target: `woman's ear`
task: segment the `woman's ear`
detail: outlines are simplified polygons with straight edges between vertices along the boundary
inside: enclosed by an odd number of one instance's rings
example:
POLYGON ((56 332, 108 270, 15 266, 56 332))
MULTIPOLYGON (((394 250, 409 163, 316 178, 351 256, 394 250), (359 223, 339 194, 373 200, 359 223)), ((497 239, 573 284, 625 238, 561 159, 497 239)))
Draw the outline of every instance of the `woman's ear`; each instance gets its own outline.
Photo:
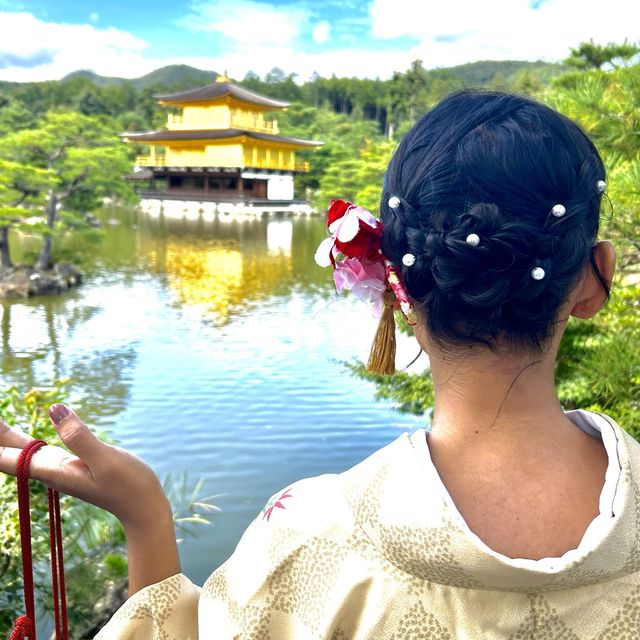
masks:
POLYGON ((607 292, 594 272, 592 264, 595 264, 602 277, 607 283, 611 283, 615 268, 616 256, 613 244, 608 241, 600 241, 592 249, 593 262, 587 265, 584 275, 578 286, 577 299, 575 304, 570 313, 575 317, 582 319, 587 319, 594 316, 604 304, 607 298, 607 292))

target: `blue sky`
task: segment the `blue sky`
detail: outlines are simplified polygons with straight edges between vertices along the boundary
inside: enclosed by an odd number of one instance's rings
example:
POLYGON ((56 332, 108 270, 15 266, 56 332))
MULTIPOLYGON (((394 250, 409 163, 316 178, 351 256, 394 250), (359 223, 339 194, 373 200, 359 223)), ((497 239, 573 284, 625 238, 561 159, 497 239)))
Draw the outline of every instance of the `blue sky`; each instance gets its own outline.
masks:
POLYGON ((413 59, 422 59, 427 68, 450 66, 482 59, 562 60, 580 41, 591 39, 602 42, 640 39, 640 3, 636 0, 503 0, 401 0, 152 0, 0 0, 0 79, 19 81, 57 79, 78 68, 88 68, 104 75, 136 77, 166 64, 183 63, 220 72, 227 70, 232 77, 241 78, 250 70, 263 75, 276 65, 306 81, 313 72, 362 77, 389 77, 394 70, 406 70, 413 59))

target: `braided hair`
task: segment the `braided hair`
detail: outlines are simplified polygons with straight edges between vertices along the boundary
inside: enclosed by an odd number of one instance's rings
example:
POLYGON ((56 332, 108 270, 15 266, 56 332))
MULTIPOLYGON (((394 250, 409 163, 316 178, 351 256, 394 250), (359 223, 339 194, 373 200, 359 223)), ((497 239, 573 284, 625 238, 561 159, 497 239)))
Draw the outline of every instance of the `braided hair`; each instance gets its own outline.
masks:
POLYGON ((450 95, 422 117, 399 144, 387 171, 381 205, 383 228, 382 246, 385 256, 401 270, 407 291, 423 311, 431 337, 443 344, 481 344, 494 348, 503 343, 541 351, 553 334, 558 312, 589 261, 608 294, 608 288, 590 256, 598 232, 601 192, 596 186, 605 176, 602 160, 592 142, 575 123, 548 107, 524 97, 497 92, 465 91, 450 95), (409 252, 417 258, 412 266, 403 266, 402 257, 409 252), (560 216, 552 210, 561 203, 560 216))

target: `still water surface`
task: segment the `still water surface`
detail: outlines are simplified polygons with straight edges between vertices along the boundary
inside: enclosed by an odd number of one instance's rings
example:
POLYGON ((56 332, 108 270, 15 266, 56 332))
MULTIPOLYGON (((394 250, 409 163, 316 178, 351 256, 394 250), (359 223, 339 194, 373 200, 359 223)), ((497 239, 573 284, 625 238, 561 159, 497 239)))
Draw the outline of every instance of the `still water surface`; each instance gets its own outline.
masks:
MULTIPOLYGON (((2 303, 1 384, 16 384, 23 388, 49 385, 53 378, 70 377, 73 404, 91 424, 108 430, 125 447, 143 457, 161 477, 187 472, 191 485, 203 477, 202 496, 212 495, 221 512, 213 515, 211 526, 198 526, 196 538, 185 537, 180 546, 184 572, 200 585, 232 552, 243 530, 276 491, 303 477, 343 471, 404 432, 424 425, 425 420, 396 413, 392 405, 374 401, 374 385, 351 376, 340 361, 366 357, 376 322, 362 303, 334 295, 330 271, 317 268, 312 257, 325 232, 320 218, 220 220, 170 220, 114 208, 102 212, 105 232, 100 242, 71 244, 66 248, 83 254, 88 276, 84 286, 64 296, 2 303)), ((403 337, 399 343, 398 364, 408 363, 416 354, 415 342, 403 337)))

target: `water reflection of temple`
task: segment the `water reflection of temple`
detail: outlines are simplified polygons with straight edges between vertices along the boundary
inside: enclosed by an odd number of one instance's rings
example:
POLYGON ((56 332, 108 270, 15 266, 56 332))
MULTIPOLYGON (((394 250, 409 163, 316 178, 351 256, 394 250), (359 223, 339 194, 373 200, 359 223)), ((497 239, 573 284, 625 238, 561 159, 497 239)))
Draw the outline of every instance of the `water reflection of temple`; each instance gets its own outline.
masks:
POLYGON ((183 234, 173 232, 168 235, 157 237, 146 247, 141 247, 148 257, 154 271, 166 274, 167 283, 178 303, 185 308, 195 310, 216 324, 224 324, 231 316, 242 312, 247 303, 281 293, 289 286, 293 276, 292 245, 293 236, 291 220, 248 220, 227 226, 227 234, 217 234, 215 238, 200 233, 193 235, 189 231, 189 226, 182 226, 183 234))
POLYGON ((225 76, 219 76, 215 83, 192 90, 156 96, 161 105, 180 110, 180 114, 169 113, 166 128, 158 131, 124 133, 124 141, 149 145, 148 155, 136 157, 136 169, 131 177, 147 187, 141 191, 143 207, 151 211, 161 208, 169 212, 190 211, 210 213, 281 211, 309 212, 308 203, 294 199, 294 174, 309 171, 309 163, 296 158, 297 151, 316 147, 323 143, 282 136, 275 119, 267 119, 264 114, 285 109, 289 104, 254 93, 232 83, 225 76))

